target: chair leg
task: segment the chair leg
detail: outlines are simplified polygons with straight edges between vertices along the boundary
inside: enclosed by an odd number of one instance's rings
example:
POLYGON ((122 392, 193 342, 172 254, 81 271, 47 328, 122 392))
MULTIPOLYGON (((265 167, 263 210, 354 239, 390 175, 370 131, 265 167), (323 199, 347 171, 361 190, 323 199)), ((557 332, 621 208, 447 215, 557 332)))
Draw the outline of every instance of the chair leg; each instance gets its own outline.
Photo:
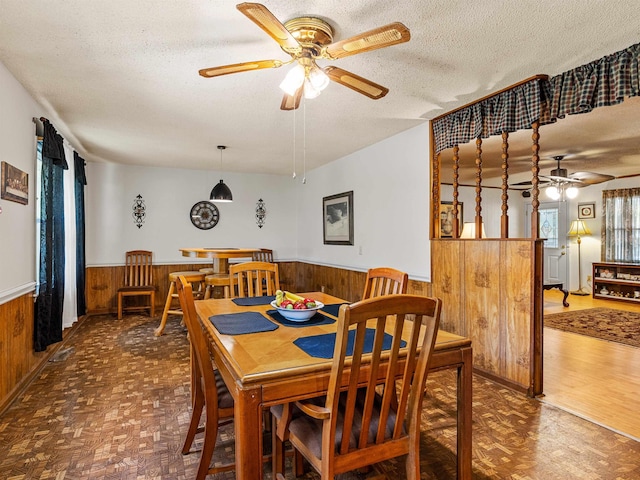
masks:
POLYGON ((210 469, 209 468, 215 447, 217 438, 218 428, 218 415, 215 407, 211 408, 209 405, 205 405, 206 411, 206 415, 204 433, 204 441, 196 480, 204 480, 208 474, 210 469))
POLYGON ((168 315, 171 305, 175 288, 175 282, 170 282, 169 290, 163 313, 159 327, 154 332, 155 336, 162 336, 163 332, 166 325, 168 315))
POLYGON ((122 293, 119 292, 117 296, 118 308, 118 320, 121 320, 123 316, 123 306, 122 301, 123 303, 123 297, 122 293))
POLYGON ((196 434, 202 431, 198 428, 204 406, 204 397, 201 388, 196 387, 194 394, 194 401, 193 403, 191 420, 182 450, 182 454, 187 454, 189 453, 196 434))
POLYGON ((154 317, 155 309, 155 293, 153 290, 150 295, 150 316, 153 317, 154 317))

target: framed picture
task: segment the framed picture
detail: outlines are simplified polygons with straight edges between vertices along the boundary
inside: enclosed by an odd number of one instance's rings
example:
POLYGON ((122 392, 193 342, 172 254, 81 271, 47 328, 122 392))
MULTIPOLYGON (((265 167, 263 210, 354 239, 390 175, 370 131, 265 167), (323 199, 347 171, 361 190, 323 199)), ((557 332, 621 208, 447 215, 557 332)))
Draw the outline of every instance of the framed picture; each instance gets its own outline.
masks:
MULTIPOLYGON (((439 214, 440 238, 452 238, 454 229, 453 225, 454 217, 453 202, 442 201, 440 204, 439 214)), ((459 201, 457 205, 458 207, 457 217, 458 223, 458 233, 461 234, 463 223, 463 203, 459 201)))
POLYGON ((353 199, 353 191, 343 193, 323 198, 323 238, 324 244, 337 245, 354 245, 353 199))
POLYGON ((578 219, 591 219, 595 218, 595 203, 578 203, 578 219))
POLYGON ((16 202, 24 205, 28 204, 29 191, 28 178, 28 174, 6 162, 2 161, 0 166, 1 170, 1 183, 0 198, 16 202))

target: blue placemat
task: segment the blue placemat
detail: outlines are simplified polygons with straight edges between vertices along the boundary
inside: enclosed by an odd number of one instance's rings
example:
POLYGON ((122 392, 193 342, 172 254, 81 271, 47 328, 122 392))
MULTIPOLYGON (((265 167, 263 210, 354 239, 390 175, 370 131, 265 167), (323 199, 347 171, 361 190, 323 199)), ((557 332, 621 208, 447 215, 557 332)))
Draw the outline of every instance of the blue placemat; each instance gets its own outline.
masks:
POLYGON ((317 312, 308 320, 304 322, 296 322, 288 320, 284 317, 276 310, 268 310, 266 313, 272 318, 284 326, 297 327, 295 328, 335 323, 336 320, 326 316, 319 312, 317 312))
POLYGON ((232 299, 233 303, 239 306, 248 306, 263 305, 267 305, 271 303, 271 302, 275 300, 275 296, 261 296, 257 297, 240 297, 232 299))
POLYGON ((217 315, 211 316, 209 319, 211 322, 221 334, 234 335, 262 332, 275 330, 279 327, 259 312, 247 312, 240 313, 217 315))
POLYGON ((346 303, 341 303, 325 305, 321 310, 326 313, 333 316, 337 317, 339 313, 339 310, 340 306, 348 303, 344 302, 346 303))
MULTIPOLYGON (((336 338, 336 333, 328 333, 319 335, 298 338, 293 343, 309 355, 313 357, 328 359, 333 358, 336 338)), ((368 353, 372 352, 375 333, 374 329, 366 328, 363 352, 368 353)), ((347 349, 346 355, 353 355, 355 334, 355 330, 349 330, 347 349)), ((388 350, 391 346, 393 337, 385 332, 383 342, 383 350, 388 350)), ((401 343, 402 348, 407 345, 404 339, 401 343)))

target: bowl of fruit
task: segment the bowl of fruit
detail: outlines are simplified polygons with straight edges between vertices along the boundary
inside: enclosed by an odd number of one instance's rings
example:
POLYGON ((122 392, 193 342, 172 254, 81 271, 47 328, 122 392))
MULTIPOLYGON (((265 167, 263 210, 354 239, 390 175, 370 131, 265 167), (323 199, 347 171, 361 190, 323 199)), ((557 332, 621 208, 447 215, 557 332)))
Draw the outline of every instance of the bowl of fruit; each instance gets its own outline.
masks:
POLYGON ((308 320, 315 315, 318 310, 324 307, 323 303, 310 298, 303 297, 286 291, 276 290, 276 300, 271 302, 271 306, 275 308, 285 319, 295 322, 303 322, 308 320))

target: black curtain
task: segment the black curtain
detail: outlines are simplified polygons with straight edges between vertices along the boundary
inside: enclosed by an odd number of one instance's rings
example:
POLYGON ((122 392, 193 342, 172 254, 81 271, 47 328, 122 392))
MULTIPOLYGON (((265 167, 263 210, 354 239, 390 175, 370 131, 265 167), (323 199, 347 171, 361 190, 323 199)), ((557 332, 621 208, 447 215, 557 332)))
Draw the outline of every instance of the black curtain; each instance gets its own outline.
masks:
POLYGON ((87 185, 85 171, 85 160, 74 151, 74 160, 75 182, 74 190, 75 200, 76 245, 76 278, 77 300, 77 313, 79 317, 86 314, 85 283, 85 268, 86 264, 85 257, 85 216, 84 193, 84 186, 87 185))
POLYGON ((47 346, 62 340, 62 316, 64 293, 64 277, 65 259, 63 170, 68 169, 63 146, 63 139, 48 121, 44 120, 44 131, 42 151, 42 164, 40 253, 39 291, 35 307, 34 334, 34 348, 36 352, 46 350, 47 346))

